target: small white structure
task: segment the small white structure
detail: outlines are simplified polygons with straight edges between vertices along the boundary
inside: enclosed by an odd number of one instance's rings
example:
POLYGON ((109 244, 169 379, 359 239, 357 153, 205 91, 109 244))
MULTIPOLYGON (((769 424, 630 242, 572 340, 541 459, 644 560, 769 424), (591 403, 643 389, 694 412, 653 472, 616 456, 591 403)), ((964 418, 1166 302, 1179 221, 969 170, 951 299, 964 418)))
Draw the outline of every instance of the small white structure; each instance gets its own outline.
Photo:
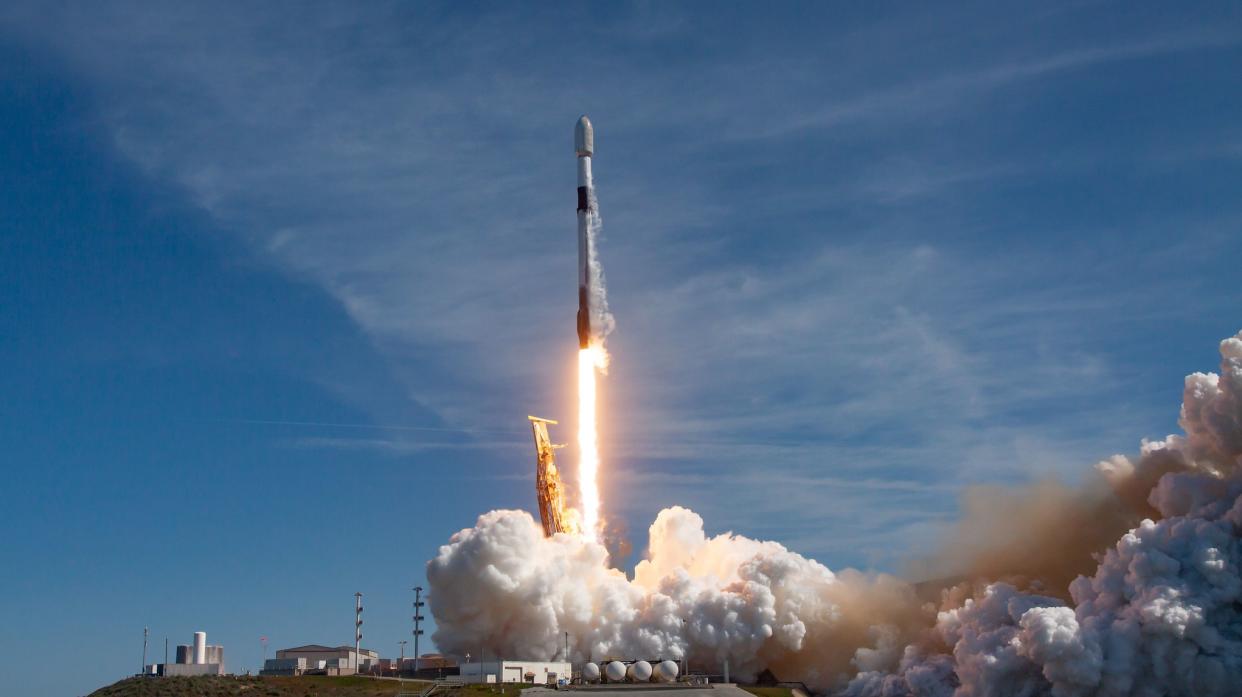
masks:
POLYGON ((605 674, 610 682, 619 682, 625 679, 627 671, 626 665, 619 661, 613 661, 608 663, 605 669, 605 674))
POLYGON ((223 646, 214 646, 206 644, 206 632, 198 631, 193 633, 193 643, 176 647, 176 662, 169 664, 155 664, 155 671, 158 675, 171 676, 225 675, 223 646))
POLYGON ((193 635, 193 659, 192 663, 198 665, 202 665, 207 663, 206 656, 206 633, 202 631, 196 631, 193 635))
POLYGON ((461 663, 460 668, 460 677, 463 682, 472 683, 515 683, 554 684, 561 679, 569 679, 572 675, 572 664, 568 662, 524 660, 504 660, 500 661, 461 663))

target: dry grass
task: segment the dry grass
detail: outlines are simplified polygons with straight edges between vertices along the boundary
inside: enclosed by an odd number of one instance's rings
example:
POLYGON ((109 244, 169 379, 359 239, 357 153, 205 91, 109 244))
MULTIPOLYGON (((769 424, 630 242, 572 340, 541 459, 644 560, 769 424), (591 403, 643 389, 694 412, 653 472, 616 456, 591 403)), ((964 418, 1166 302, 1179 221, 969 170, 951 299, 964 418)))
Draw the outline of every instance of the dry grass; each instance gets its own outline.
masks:
MULTIPOLYGON (((130 678, 93 692, 89 697, 392 697, 400 691, 401 685, 396 681, 354 676, 306 676, 292 677, 199 676, 195 677, 130 678)), ((421 691, 428 683, 417 681, 405 681, 404 688, 408 691, 421 691)), ((500 697, 498 692, 489 697, 500 697)))

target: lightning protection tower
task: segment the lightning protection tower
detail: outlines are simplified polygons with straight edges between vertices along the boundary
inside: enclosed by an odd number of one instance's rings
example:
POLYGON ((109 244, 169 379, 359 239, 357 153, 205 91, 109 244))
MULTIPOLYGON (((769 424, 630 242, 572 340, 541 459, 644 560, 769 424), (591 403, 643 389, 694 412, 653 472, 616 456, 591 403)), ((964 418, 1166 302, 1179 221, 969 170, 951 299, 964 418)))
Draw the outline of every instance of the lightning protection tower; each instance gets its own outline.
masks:
POLYGON ((354 666, 355 675, 359 672, 360 662, 360 642, 363 637, 363 633, 361 628, 363 624, 362 616, 363 610, 361 599, 363 594, 360 592, 355 592, 356 605, 355 612, 356 616, 355 631, 355 643, 354 666))
POLYGON ((421 622, 425 619, 421 613, 421 609, 426 603, 420 599, 423 589, 420 585, 413 588, 416 594, 416 598, 413 604, 414 612, 412 619, 413 619, 414 628, 412 633, 414 637, 414 670, 415 676, 417 679, 419 666, 419 638, 423 633, 421 626, 421 622))

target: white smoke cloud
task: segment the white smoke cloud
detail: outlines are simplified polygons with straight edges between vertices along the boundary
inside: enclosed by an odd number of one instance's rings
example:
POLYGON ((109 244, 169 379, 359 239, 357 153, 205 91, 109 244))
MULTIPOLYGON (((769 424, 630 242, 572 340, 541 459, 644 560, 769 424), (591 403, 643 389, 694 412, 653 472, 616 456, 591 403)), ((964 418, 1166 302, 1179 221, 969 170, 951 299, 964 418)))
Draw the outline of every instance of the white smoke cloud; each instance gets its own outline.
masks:
POLYGON ((573 660, 613 658, 688 659, 692 669, 719 673, 726 658, 735 676, 752 677, 764 667, 823 687, 849 673, 854 650, 875 640, 875 627, 886 627, 892 636, 932 621, 907 584, 891 577, 848 572, 840 575, 777 544, 726 534, 707 538, 699 515, 676 506, 660 512, 650 530, 650 553, 636 568, 633 581, 607 566, 603 547, 566 534, 545 539, 539 525, 524 511, 492 511, 480 517, 476 527, 458 532, 427 566, 432 610, 437 620, 436 645, 450 654, 477 653, 482 646, 492 655, 549 659, 560 655, 567 631, 573 660))
MULTIPOLYGON (((860 697, 1023 695, 1065 697, 1140 695, 1237 695, 1242 674, 1242 333, 1221 343, 1221 375, 1197 373, 1187 377, 1180 423, 1186 434, 1144 443, 1137 459, 1115 456, 1098 467, 1121 501, 1144 489, 1146 501, 1130 507, 1148 514, 1098 555, 1098 563, 1071 583, 1065 596, 1035 594, 996 580, 963 585, 943 593, 939 608, 920 601, 912 586, 892 577, 832 571, 777 544, 728 534, 707 538, 701 517, 679 506, 662 511, 651 527, 648 557, 636 566, 632 580, 608 566, 604 548, 567 535, 546 538, 527 512, 495 510, 480 517, 476 527, 458 532, 427 566, 438 646, 452 654, 474 653, 547 659, 558 655, 568 631, 572 658, 689 658, 693 670, 718 673, 725 659, 742 680, 767 667, 784 680, 802 680, 816 690, 860 697)), ((1046 548, 1054 542, 1024 535, 1014 542, 1046 548)), ((1050 526, 1048 535, 1066 535, 1062 526, 1050 526)))
POLYGON ((1055 697, 1188 696, 1238 695, 1242 687, 1242 475, 1242 333, 1221 342, 1221 375, 1196 373, 1186 379, 1180 423, 1186 434, 1144 444, 1137 462, 1117 455, 1100 468, 1123 491, 1130 480, 1149 481, 1153 473, 1163 473, 1146 498, 1159 519, 1145 518, 1105 552, 1093 574, 1078 577, 1069 587, 1072 608, 1053 598, 1024 594, 1005 584, 991 584, 979 599, 939 613, 934 631, 949 653, 915 655, 892 672, 872 671, 857 675, 846 692, 853 697, 892 697, 918 695, 1051 695, 1055 697), (942 672, 950 660, 954 672, 942 672), (940 680, 925 680, 932 671, 940 680))

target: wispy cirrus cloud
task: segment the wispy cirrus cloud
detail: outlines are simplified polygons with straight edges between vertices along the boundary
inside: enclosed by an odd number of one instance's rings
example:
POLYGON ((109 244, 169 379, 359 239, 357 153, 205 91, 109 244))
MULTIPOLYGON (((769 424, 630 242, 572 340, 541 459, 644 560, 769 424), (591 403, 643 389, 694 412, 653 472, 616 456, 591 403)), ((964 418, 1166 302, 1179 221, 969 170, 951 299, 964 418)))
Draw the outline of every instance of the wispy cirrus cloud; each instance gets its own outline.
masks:
MULTIPOLYGON (((296 447, 378 450, 410 456, 434 450, 485 450, 504 461, 530 457, 525 437, 496 428, 536 414, 570 414, 574 256, 569 129, 579 111, 592 111, 600 125, 599 181, 606 236, 603 252, 619 326, 607 392, 606 450, 619 480, 673 487, 707 514, 785 530, 802 540, 858 515, 868 521, 821 550, 840 554, 862 525, 877 550, 899 531, 942 520, 953 508, 951 491, 976 478, 1009 479, 1040 471, 1067 473, 1133 438, 1133 411, 1155 420, 1146 402, 1121 415, 1111 407, 1135 377, 1117 364, 1111 335, 1135 337, 1144 318, 1175 315, 1194 282, 1160 276, 1159 254, 1179 244, 1149 232, 1144 254, 1076 258, 1070 242, 1040 243, 1075 225, 1011 212, 1015 189, 1038 188, 1049 171, 1008 152, 1005 129, 1018 119, 1037 132, 1040 118, 988 99, 1009 90, 1036 101, 1044 84, 1090 79, 1092 70, 1158 57, 1229 50, 1240 37, 1212 26, 1157 27, 1103 40, 1042 40, 991 25, 959 28, 987 49, 944 54, 927 15, 822 29, 812 42, 775 41, 758 22, 751 34, 713 34, 711 20, 683 10, 639 8, 610 19, 551 9, 470 14, 437 7, 309 5, 290 23, 283 7, 155 8, 116 4, 36 22, 35 13, 9 9, 9 28, 55 49, 97 88, 101 114, 120 149, 153 176, 175 182, 216 219, 285 271, 325 287, 391 363, 394 381, 461 439, 434 432, 342 434, 337 423, 310 427, 288 441, 296 447), (751 491, 788 492, 756 503, 751 491), (884 510, 899 495, 905 511, 884 510), (1143 285, 1116 282, 1143 273, 1143 285)), ((641 517, 655 502, 616 494, 615 506, 641 517)))

